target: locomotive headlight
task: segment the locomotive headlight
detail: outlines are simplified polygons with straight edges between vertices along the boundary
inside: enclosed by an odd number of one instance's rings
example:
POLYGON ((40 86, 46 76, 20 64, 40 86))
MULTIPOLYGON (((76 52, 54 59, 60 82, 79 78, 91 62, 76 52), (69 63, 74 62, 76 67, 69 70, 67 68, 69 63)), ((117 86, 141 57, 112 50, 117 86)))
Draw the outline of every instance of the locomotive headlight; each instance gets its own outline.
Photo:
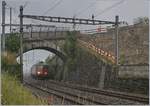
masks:
POLYGON ((45 72, 43 73, 46 75, 49 73, 45 72))
POLYGON ((40 72, 39 70, 37 73, 38 75, 42 73, 40 72))

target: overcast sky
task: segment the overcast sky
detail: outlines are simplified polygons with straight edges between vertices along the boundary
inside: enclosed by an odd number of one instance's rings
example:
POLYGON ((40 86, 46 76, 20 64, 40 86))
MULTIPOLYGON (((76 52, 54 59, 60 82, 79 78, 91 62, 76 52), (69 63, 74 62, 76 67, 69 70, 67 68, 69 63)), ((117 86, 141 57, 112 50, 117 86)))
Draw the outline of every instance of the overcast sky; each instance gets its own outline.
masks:
MULTIPOLYGON (((119 15, 120 19, 120 21, 126 21, 131 24, 132 24, 134 18, 139 17, 148 16, 148 11, 149 3, 148 5, 149 0, 5 0, 8 5, 6 6, 9 7, 13 7, 13 21, 14 23, 16 19, 17 20, 19 12, 19 6, 21 5, 25 5, 24 12, 24 14, 41 15, 61 16, 66 17, 71 17, 75 16, 79 18, 91 18, 92 14, 94 14, 94 16, 98 16, 94 18, 96 19, 103 20, 114 21, 116 15, 119 15)), ((6 13, 7 20, 8 22, 9 18, 9 11, 7 8, 7 15, 6 13)), ((31 20, 27 20, 30 22, 31 22, 31 20)), ((61 25, 63 24, 58 24, 61 25)))
MULTIPOLYGON (((91 18, 92 14, 94 14, 95 18, 95 19, 102 20, 114 21, 116 15, 119 15, 120 19, 120 21, 125 21, 131 24, 133 23, 133 19, 139 17, 143 17, 147 16, 148 17, 149 4, 149 0, 5 0, 7 4, 7 8, 12 7, 13 9, 13 23, 19 23, 18 14, 19 16, 19 7, 20 5, 24 5, 24 14, 40 15, 55 16, 72 17, 74 16, 78 18, 91 18)), ((37 56, 40 54, 37 52, 34 54, 36 59, 38 60, 33 63, 35 63, 45 57, 41 57, 43 56, 47 57, 49 53, 45 52, 40 52, 41 54, 41 56, 37 56), (40 57, 38 58, 36 58, 36 57, 40 57)), ((6 23, 9 23, 9 9, 7 9, 6 12, 6 23)), ((40 22, 29 19, 24 22, 25 23, 42 23, 40 22)), ((44 23, 47 24, 51 24, 59 26, 71 26, 67 24, 66 24, 44 23)), ((80 26, 77 27, 79 28, 83 28, 81 29, 88 28, 82 25, 80 26)), ((33 57, 33 52, 28 54, 30 54, 30 57, 33 57)), ((0 15, 1 13, 1 7, 0 8, 0 15)), ((30 65, 31 67, 31 62, 30 65)), ((1 1, 0 4, 1 5, 1 1)))

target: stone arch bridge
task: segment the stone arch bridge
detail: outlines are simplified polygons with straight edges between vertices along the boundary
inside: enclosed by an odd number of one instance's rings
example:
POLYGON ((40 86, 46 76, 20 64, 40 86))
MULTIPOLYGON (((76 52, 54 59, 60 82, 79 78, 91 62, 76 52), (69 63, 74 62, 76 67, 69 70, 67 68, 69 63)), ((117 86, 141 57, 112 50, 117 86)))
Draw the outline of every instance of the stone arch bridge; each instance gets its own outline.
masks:
MULTIPOLYGON (((61 47, 64 43, 64 41, 66 37, 67 33, 69 30, 69 29, 62 27, 55 27, 53 26, 42 29, 39 25, 39 28, 35 27, 35 30, 33 26, 29 26, 25 28, 24 27, 23 40, 23 51, 24 53, 31 50, 37 49, 41 49, 49 51, 57 55, 64 61, 66 60, 65 57, 65 56, 62 52, 59 47, 61 47)), ((84 34, 79 31, 76 31, 76 35, 78 39, 78 43, 86 48, 90 49, 90 50, 95 52, 97 56, 98 54, 102 60, 106 61, 106 60, 114 64, 115 62, 115 58, 112 53, 109 52, 104 50, 105 49, 98 48, 90 42, 89 41, 88 39, 87 43, 84 39, 86 38, 87 40, 89 36, 88 34, 84 34)), ((16 55, 19 56, 19 54, 16 55)))

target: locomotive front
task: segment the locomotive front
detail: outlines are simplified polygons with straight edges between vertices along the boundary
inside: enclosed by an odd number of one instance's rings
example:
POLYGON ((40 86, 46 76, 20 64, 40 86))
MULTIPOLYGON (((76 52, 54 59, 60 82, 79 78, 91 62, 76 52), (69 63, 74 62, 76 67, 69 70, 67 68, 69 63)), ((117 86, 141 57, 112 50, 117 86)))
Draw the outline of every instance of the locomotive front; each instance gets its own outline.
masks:
POLYGON ((33 65, 31 69, 31 74, 33 78, 40 79, 48 79, 49 77, 49 69, 48 65, 38 64, 34 65, 33 65))

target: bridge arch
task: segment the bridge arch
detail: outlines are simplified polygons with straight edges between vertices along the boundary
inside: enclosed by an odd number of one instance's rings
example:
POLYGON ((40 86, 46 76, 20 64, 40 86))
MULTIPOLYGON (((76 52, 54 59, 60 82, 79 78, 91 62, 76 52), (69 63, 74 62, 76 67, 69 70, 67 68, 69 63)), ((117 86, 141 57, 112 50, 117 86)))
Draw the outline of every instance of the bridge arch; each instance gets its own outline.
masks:
MULTIPOLYGON (((23 53, 25 53, 32 50, 39 49, 45 50, 53 53, 60 57, 65 63, 66 59, 66 56, 61 52, 53 48, 49 47, 31 47, 33 48, 25 49, 24 49, 23 53)), ((21 54, 16 55, 19 56, 21 54)))

